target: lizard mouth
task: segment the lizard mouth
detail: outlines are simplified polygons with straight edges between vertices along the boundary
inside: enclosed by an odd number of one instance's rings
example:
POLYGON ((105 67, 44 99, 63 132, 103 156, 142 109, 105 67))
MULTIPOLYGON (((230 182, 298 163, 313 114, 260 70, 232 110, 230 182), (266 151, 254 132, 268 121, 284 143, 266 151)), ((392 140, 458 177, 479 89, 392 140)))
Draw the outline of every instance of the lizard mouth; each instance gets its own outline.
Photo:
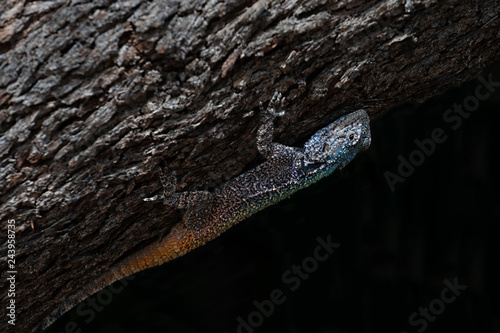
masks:
POLYGON ((367 149, 371 144, 371 131, 369 127, 364 125, 363 127, 362 125, 362 137, 361 137, 359 146, 358 146, 360 151, 363 151, 367 149))

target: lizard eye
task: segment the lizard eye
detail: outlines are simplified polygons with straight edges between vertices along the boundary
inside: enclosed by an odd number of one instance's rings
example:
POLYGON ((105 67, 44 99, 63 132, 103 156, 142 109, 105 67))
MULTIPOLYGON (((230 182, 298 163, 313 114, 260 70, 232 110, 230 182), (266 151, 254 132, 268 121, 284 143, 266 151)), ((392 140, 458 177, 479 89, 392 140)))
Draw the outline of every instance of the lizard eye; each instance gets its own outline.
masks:
POLYGON ((355 138, 355 134, 353 133, 351 133, 348 138, 349 138, 350 141, 353 141, 355 138))

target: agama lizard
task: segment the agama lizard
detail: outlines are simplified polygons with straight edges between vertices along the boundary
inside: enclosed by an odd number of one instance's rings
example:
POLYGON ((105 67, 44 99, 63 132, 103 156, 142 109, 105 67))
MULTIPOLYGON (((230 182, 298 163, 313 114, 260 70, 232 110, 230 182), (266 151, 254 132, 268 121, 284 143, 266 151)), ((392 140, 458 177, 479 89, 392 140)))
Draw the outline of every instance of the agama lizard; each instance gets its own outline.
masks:
POLYGON ((110 268, 109 272, 81 290, 56 310, 35 329, 45 328, 61 315, 92 294, 120 279, 153 266, 159 265, 177 258, 215 238, 234 225, 261 210, 287 197, 297 191, 332 173, 336 168, 342 168, 350 162, 359 151, 367 150, 371 142, 369 117, 363 109, 348 114, 315 133, 301 148, 287 146, 272 141, 274 129, 273 119, 284 114, 282 110, 284 98, 276 91, 266 110, 260 102, 262 119, 256 138, 258 151, 268 160, 217 188, 214 192, 203 191, 183 192, 176 192, 176 179, 174 173, 162 178, 164 193, 144 200, 149 201, 162 200, 165 205, 186 209, 182 223, 176 224, 162 240, 139 251, 110 268))

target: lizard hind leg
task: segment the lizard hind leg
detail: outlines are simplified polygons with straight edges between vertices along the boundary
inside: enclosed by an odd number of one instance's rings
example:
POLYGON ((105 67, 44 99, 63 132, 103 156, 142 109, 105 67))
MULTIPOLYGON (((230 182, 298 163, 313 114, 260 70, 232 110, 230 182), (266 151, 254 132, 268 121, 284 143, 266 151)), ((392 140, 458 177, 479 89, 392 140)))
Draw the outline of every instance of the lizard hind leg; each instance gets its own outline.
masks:
POLYGON ((192 191, 176 192, 177 184, 176 174, 175 171, 170 172, 167 174, 159 166, 157 170, 163 187, 163 193, 164 194, 142 199, 145 201, 153 201, 162 200, 164 205, 173 206, 180 209, 187 209, 183 216, 183 220, 186 226, 191 229, 198 230, 202 227, 203 217, 213 199, 213 193, 206 191, 192 191))
POLYGON ((154 201, 161 200, 165 201, 165 199, 173 195, 176 190, 177 184, 176 175, 175 171, 170 172, 168 175, 159 167, 157 167, 157 172, 159 175, 160 180, 162 184, 163 190, 163 194, 161 195, 156 195, 152 197, 142 199, 144 200, 142 201, 154 201))
POLYGON ((181 209, 186 209, 186 210, 183 216, 183 221, 186 227, 189 229, 197 231, 203 227, 204 222, 209 214, 210 208, 214 197, 213 193, 206 191, 186 191, 184 192, 180 192, 174 193, 163 199, 164 204, 174 206, 181 209))
POLYGON ((164 198, 169 196, 173 194, 176 190, 177 184, 177 180, 175 171, 170 172, 167 176, 160 167, 159 169, 160 181, 161 181, 163 188, 163 196, 164 198))

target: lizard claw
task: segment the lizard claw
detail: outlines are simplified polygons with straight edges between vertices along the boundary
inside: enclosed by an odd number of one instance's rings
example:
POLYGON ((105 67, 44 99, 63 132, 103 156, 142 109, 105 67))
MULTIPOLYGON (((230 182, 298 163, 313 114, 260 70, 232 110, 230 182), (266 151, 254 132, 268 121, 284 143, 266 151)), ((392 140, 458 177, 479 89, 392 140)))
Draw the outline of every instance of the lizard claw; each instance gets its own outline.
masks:
POLYGON ((259 101, 259 105, 261 112, 266 112, 273 116, 273 117, 282 116, 286 113, 282 110, 284 102, 284 98, 281 93, 279 93, 277 89, 276 90, 268 105, 267 109, 264 108, 262 101, 259 101), (277 108, 281 110, 277 112, 277 108))
POLYGON ((143 198, 143 201, 148 202, 160 200, 162 199, 162 196, 156 195, 155 196, 146 198, 143 198))

